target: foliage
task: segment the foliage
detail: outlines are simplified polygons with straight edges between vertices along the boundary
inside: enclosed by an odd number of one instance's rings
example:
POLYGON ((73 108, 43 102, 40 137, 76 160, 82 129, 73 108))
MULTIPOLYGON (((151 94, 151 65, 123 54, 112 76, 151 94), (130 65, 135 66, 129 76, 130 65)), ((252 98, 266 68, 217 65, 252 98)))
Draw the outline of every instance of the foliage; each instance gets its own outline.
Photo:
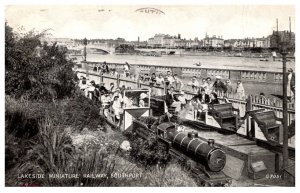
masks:
POLYGON ((163 165, 167 164, 170 159, 170 157, 166 150, 166 147, 162 144, 161 144, 154 138, 150 138, 146 140, 140 138, 136 135, 131 133, 132 132, 126 132, 125 134, 131 143, 132 148, 130 152, 132 159, 146 167, 150 167, 159 164, 159 165, 163 165))
POLYGON ((19 98, 24 95, 29 97, 29 99, 40 100, 49 100, 60 99, 67 96, 71 96, 75 88, 75 84, 73 80, 74 75, 72 69, 74 63, 66 58, 67 50, 54 43, 53 45, 42 44, 40 38, 44 36, 46 32, 38 33, 32 31, 24 35, 21 35, 14 33, 12 28, 5 23, 5 86, 5 93, 19 98))

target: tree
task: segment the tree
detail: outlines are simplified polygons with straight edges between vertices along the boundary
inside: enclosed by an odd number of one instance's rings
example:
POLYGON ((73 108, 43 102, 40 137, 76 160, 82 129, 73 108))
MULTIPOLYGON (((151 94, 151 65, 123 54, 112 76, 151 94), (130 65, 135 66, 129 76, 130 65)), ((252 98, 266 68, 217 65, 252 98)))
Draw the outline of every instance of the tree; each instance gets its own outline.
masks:
POLYGON ((5 90, 6 95, 12 95, 17 98, 25 95, 29 97, 29 99, 36 100, 53 100, 71 96, 75 88, 75 84, 73 80, 74 76, 72 69, 74 63, 66 57, 67 49, 59 46, 55 42, 52 46, 45 43, 41 43, 40 38, 44 36, 46 32, 38 33, 32 31, 22 36, 13 32, 13 29, 5 22, 5 90))

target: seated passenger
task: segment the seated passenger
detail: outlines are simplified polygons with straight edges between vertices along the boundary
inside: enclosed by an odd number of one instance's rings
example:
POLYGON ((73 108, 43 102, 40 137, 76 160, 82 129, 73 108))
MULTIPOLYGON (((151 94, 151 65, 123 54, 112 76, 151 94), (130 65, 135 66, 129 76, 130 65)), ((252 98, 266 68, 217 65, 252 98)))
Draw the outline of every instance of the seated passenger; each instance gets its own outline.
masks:
POLYGON ((101 97, 101 105, 103 109, 103 113, 106 118, 108 115, 108 108, 110 107, 110 103, 111 99, 110 101, 110 96, 108 92, 104 93, 101 97))
POLYGON ((176 95, 174 91, 174 87, 172 86, 171 86, 166 96, 166 102, 167 106, 171 107, 175 107, 175 113, 178 113, 181 109, 182 102, 180 101, 179 100, 175 95, 176 95))
POLYGON ((220 104, 218 98, 217 99, 217 94, 213 92, 212 94, 211 92, 210 99, 210 103, 208 104, 220 104))
POLYGON ((139 107, 145 107, 145 102, 144 100, 147 96, 148 98, 148 95, 144 93, 141 93, 140 96, 139 103, 139 107))
POLYGON ((158 91, 157 90, 154 86, 154 83, 152 82, 149 83, 150 91, 150 96, 157 96, 158 95, 158 91))
POLYGON ((120 101, 119 96, 114 96, 113 100, 112 109, 113 109, 115 114, 115 118, 118 120, 120 120, 120 116, 123 112, 121 99, 120 101))
POLYGON ((205 93, 205 89, 203 88, 202 87, 199 93, 198 91, 198 94, 193 97, 194 101, 195 101, 200 104, 206 104, 210 102, 210 100, 209 95, 205 93))

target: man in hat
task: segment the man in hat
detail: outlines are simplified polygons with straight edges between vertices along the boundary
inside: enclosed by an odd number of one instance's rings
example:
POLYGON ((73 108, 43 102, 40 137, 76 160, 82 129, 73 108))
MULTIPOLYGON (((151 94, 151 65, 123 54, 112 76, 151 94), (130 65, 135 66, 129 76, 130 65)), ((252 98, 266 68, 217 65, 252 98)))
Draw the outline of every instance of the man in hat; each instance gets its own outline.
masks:
POLYGON ((227 92, 227 88, 225 84, 221 81, 222 77, 220 76, 216 76, 216 80, 213 85, 213 90, 218 93, 218 92, 225 93, 227 92))

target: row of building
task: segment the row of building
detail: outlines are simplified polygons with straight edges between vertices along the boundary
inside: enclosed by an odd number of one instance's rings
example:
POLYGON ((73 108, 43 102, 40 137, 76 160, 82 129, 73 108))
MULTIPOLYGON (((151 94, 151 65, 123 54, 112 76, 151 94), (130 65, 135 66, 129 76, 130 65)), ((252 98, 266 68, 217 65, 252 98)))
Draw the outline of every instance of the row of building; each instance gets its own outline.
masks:
POLYGON ((287 41, 291 46, 295 46, 295 33, 287 31, 273 31, 273 34, 266 37, 258 38, 231 39, 224 40, 221 35, 220 37, 215 35, 211 36, 206 35, 203 39, 199 40, 198 38, 186 40, 181 38, 179 33, 177 37, 164 34, 156 34, 155 36, 148 39, 147 44, 148 47, 159 48, 198 48, 205 47, 220 48, 229 47, 238 49, 241 48, 273 48, 278 47, 278 42, 287 41))
MULTIPOLYGON (((148 41, 140 41, 140 38, 136 41, 127 41, 123 38, 111 39, 88 39, 88 45, 93 45, 103 47, 113 47, 115 48, 121 45, 130 45, 134 47, 145 48, 168 48, 172 49, 177 48, 227 48, 234 49, 257 48, 279 48, 279 42, 288 42, 288 46, 294 49, 295 47, 295 33, 288 31, 273 31, 273 33, 267 37, 257 38, 231 39, 225 39, 221 36, 215 36, 217 35, 210 36, 206 35, 203 39, 198 39, 197 37, 193 39, 183 39, 180 34, 173 36, 166 34, 155 34, 154 37, 149 38, 148 41)), ((76 47, 82 45, 82 40, 78 39, 60 38, 52 38, 49 40, 45 40, 48 42, 56 42, 60 45, 64 45, 76 47)))

